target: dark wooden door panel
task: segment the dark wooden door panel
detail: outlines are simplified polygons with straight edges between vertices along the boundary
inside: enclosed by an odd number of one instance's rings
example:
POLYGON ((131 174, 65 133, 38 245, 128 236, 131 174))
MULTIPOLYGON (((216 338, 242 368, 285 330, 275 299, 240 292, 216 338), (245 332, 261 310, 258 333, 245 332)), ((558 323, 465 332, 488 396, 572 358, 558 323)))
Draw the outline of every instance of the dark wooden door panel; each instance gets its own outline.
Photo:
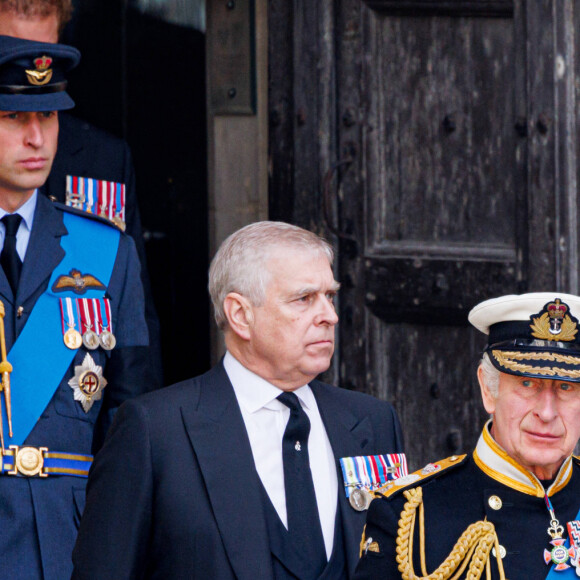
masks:
POLYGON ((578 134, 580 58, 577 54, 580 3, 569 0, 548 3, 529 0, 327 0, 290 3, 272 0, 270 38, 272 201, 273 216, 329 235, 339 249, 337 275, 341 283, 339 342, 331 377, 343 387, 368 392, 394 403, 402 419, 411 467, 473 448, 485 417, 475 374, 485 339, 467 324, 467 312, 479 301, 503 294, 556 289, 572 293, 579 292, 578 134))
MULTIPOLYGON (((339 213, 342 231, 352 239, 340 245, 341 313, 341 382, 351 388, 366 391, 393 402, 402 419, 411 466, 415 467, 448 454, 471 450, 485 418, 474 373, 484 340, 467 323, 467 313, 479 300, 525 289, 525 252, 527 208, 517 123, 516 53, 519 46, 511 11, 486 16, 481 5, 476 16, 447 12, 444 17, 431 12, 377 11, 355 2, 345 2, 339 21, 344 28, 340 38, 356 31, 358 57, 338 61, 339 107, 358 109, 360 125, 340 128, 340 150, 354 149, 354 159, 341 179, 339 213)), ((353 49, 351 37, 340 54, 353 49)))

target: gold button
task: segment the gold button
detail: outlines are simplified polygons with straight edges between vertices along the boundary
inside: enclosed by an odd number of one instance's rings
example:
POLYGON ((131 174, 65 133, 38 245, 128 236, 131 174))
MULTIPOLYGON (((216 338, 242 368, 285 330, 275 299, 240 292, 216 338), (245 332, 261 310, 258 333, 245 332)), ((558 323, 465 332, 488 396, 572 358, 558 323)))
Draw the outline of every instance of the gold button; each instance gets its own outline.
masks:
MULTIPOLYGON (((507 552, 504 546, 503 545, 499 545, 500 558, 503 559, 505 558, 507 552)), ((492 549, 492 553, 495 558, 496 556, 496 550, 494 546, 492 549)))
POLYGON ((494 510, 500 510, 502 507, 502 501, 498 496, 494 495, 493 495, 489 497, 488 502, 489 506, 494 510))

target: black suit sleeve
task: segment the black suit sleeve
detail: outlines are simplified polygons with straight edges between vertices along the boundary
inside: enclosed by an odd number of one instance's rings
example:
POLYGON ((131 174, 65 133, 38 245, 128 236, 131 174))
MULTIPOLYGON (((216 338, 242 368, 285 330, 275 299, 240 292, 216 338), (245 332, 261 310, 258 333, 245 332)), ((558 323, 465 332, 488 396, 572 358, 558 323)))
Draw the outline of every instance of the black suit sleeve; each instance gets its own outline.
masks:
POLYGON ((363 539, 373 546, 363 546, 363 553, 355 571, 354 580, 396 580, 401 578, 396 559, 396 537, 398 529, 399 512, 395 511, 389 500, 382 498, 372 500, 367 515, 367 522, 363 539))
POLYGON ((74 572, 72 578, 76 580, 109 580, 114 578, 129 580, 144 578, 144 567, 147 560, 152 519, 153 493, 153 473, 148 420, 145 408, 136 401, 130 401, 119 409, 105 444, 94 461, 87 488, 87 501, 73 555, 74 572))

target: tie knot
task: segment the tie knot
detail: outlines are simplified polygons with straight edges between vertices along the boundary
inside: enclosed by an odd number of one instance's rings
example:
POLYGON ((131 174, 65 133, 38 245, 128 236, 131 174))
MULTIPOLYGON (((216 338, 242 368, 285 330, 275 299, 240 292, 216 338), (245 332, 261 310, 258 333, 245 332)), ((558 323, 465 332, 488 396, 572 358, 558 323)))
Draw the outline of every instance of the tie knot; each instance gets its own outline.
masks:
POLYGON ((301 411, 301 406, 299 400, 295 393, 291 392, 284 392, 276 398, 285 405, 292 411, 301 411))
POLYGON ((0 220, 4 223, 6 232, 6 236, 15 236, 18 230, 20 224, 22 220, 22 216, 18 214, 7 214, 0 220))

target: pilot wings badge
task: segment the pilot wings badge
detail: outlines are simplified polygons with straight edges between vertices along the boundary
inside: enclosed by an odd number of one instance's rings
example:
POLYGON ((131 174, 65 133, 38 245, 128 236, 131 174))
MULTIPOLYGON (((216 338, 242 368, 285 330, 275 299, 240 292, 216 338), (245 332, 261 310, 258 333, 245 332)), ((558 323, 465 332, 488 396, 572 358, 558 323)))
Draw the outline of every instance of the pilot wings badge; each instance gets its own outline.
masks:
POLYGON ((71 290, 77 294, 83 294, 90 289, 104 290, 107 288, 96 277, 90 274, 83 274, 78 270, 72 269, 69 275, 61 275, 57 278, 52 287, 52 292, 61 292, 71 290))

